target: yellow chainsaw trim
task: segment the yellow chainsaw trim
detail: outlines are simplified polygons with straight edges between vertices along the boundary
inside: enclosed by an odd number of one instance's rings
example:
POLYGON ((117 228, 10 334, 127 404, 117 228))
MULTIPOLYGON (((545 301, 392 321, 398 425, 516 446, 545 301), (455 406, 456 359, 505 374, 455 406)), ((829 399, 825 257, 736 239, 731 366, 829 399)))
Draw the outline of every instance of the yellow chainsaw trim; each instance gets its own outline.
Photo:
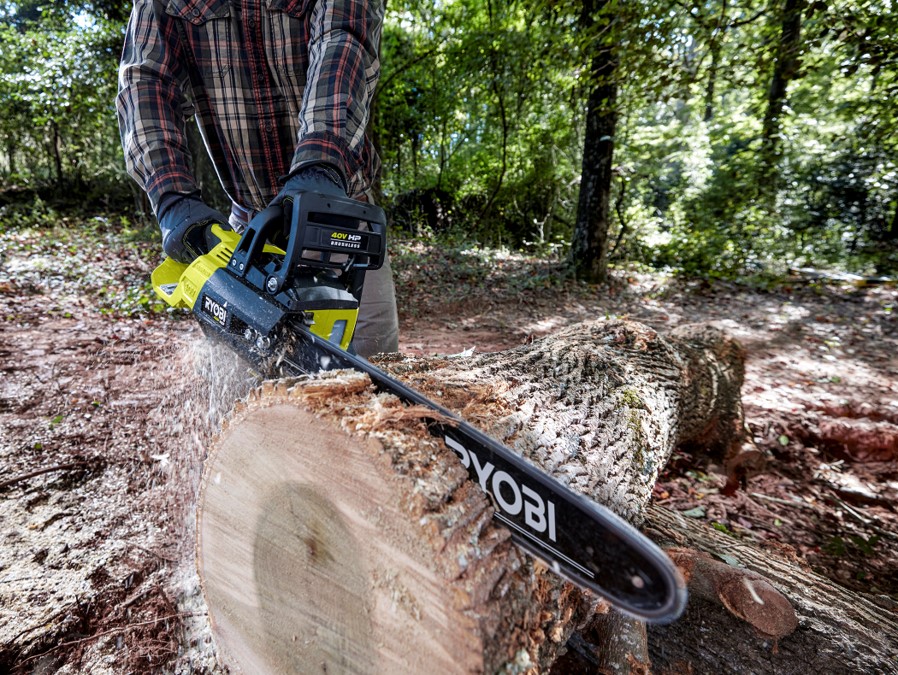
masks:
MULTIPOLYGON (((213 223, 211 232, 219 239, 219 243, 208 253, 199 257, 189 264, 180 263, 171 258, 164 260, 151 274, 152 287, 157 296, 172 307, 192 309, 204 285, 217 270, 227 266, 242 235, 233 231, 224 229, 213 223)), ((348 349, 354 332, 358 313, 357 309, 321 309, 312 311, 313 322, 309 329, 315 335, 339 345, 344 350, 348 349)), ((284 250, 266 243, 263 252, 284 255, 284 250)))
POLYGON ((230 230, 225 230, 213 223, 211 231, 221 241, 209 253, 198 257, 191 264, 183 264, 169 257, 152 272, 151 279, 153 288, 158 297, 171 306, 192 309, 202 287, 215 271, 227 265, 240 238, 240 234, 230 230))
POLYGON ((320 309, 312 311, 313 321, 309 329, 313 334, 340 346, 344 350, 348 350, 354 333, 358 313, 358 309, 332 309, 324 310, 320 309))
MULTIPOLYGON (((152 285, 157 296, 171 306, 192 309, 204 284, 218 269, 226 267, 242 235, 230 230, 226 230, 213 223, 211 230, 220 242, 208 253, 199 257, 189 264, 180 263, 171 258, 167 258, 151 274, 152 285)), ((283 255, 285 251, 275 246, 266 243, 263 250, 267 253, 283 255)))

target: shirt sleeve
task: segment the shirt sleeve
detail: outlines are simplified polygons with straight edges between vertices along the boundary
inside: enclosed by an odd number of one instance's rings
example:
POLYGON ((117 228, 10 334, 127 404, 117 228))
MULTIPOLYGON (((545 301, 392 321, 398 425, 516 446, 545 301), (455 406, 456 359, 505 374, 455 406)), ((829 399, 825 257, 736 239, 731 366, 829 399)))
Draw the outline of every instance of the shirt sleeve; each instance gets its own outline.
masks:
POLYGON ((378 51, 385 7, 381 0, 319 0, 312 9, 310 24, 309 64, 302 104, 298 142, 291 164, 291 173, 312 163, 327 163, 339 170, 351 194, 357 190, 357 177, 363 175, 370 182, 371 150, 365 134, 373 98, 380 72, 380 64, 378 51))
POLYGON ((155 213, 161 196, 169 192, 190 193, 197 191, 197 183, 190 169, 190 153, 185 132, 186 100, 178 78, 177 41, 175 19, 166 15, 157 0, 135 0, 127 28, 119 72, 119 89, 116 101, 120 132, 127 171, 147 193, 155 213))

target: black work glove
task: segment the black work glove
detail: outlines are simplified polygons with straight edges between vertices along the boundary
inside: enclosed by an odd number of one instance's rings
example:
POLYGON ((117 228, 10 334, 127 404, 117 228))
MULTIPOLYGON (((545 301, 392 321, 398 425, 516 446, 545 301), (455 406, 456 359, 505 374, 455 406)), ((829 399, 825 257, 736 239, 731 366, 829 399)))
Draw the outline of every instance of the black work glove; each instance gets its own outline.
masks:
POLYGON ((287 200, 291 201, 296 194, 305 191, 317 192, 328 195, 347 197, 346 188, 342 177, 337 170, 326 164, 313 164, 305 167, 288 177, 283 187, 278 194, 272 201, 271 205, 280 204, 287 200))
POLYGON ((196 258, 209 252, 220 241, 211 232, 211 225, 218 224, 224 229, 230 230, 227 219, 223 214, 207 205, 196 196, 167 193, 161 198, 157 211, 157 216, 162 234, 164 252, 178 262, 190 263, 196 258))

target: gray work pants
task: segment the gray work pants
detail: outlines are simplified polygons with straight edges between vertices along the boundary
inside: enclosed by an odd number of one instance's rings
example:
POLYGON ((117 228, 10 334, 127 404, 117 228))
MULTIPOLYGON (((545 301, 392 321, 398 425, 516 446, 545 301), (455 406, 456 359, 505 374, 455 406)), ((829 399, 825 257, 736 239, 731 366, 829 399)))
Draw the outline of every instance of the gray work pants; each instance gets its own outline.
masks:
MULTIPOLYGON (((381 353, 398 352, 398 318, 393 277, 388 254, 380 270, 366 272, 355 333, 352 343, 352 349, 361 356, 366 357, 381 353)), ((233 204, 229 220, 231 226, 240 233, 255 213, 237 204, 233 204)))
POLYGON ((392 271, 388 254, 381 269, 366 273, 356 330, 352 344, 353 348, 359 355, 366 357, 381 353, 398 352, 398 317, 392 271))

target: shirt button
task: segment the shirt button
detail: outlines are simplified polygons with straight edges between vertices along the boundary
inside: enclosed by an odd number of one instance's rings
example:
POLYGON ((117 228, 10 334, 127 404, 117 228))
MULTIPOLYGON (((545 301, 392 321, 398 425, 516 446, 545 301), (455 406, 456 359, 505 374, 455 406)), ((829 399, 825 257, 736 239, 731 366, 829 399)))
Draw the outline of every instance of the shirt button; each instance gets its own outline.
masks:
POLYGON ((249 18, 248 21, 248 26, 251 28, 255 27, 255 23, 256 23, 254 18, 249 18))
POLYGON ((198 17, 200 14, 200 10, 196 8, 195 8, 191 11, 191 15, 194 17, 198 17))
POLYGON ((265 131, 269 133, 273 131, 274 125, 270 122, 265 122, 264 127, 265 131))

